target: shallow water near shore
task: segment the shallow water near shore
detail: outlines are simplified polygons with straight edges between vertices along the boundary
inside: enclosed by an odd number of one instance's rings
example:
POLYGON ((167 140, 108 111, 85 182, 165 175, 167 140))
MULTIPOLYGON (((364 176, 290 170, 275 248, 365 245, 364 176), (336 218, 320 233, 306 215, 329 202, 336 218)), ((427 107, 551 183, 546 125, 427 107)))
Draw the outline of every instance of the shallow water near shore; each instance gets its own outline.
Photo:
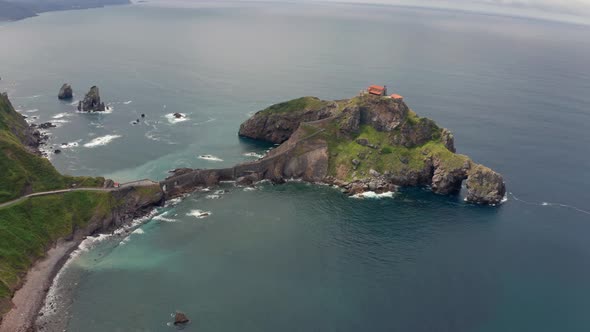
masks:
POLYGON ((8 92, 15 107, 34 122, 59 121, 50 131, 49 150, 60 148, 63 152, 50 158, 60 171, 75 175, 105 175, 121 182, 142 178, 162 179, 174 167, 222 167, 257 158, 272 146, 236 138, 238 125, 254 112, 276 102, 307 95, 330 99, 347 98, 371 83, 388 84, 390 91, 402 94, 409 106, 421 116, 428 116, 454 132, 458 151, 504 174, 509 192, 504 205, 493 208, 465 204, 460 197, 435 196, 425 189, 405 189, 388 197, 347 198, 334 188, 297 183, 240 188, 229 184, 194 194, 158 211, 136 230, 100 240, 78 254, 64 267, 51 293, 57 315, 46 312, 41 319, 47 330, 91 331, 166 331, 174 310, 184 311, 193 321, 186 331, 285 331, 318 330, 341 331, 588 331, 590 324, 585 308, 590 307, 590 250, 587 239, 590 228, 588 189, 590 104, 589 27, 501 17, 380 6, 261 4, 244 3, 173 8, 142 5, 44 14, 35 18, 3 25, 0 34, 7 51, 0 53, 0 90, 8 92), (98 85, 105 102, 113 109, 108 115, 75 113, 75 103, 91 85, 98 85), (63 82, 73 83, 75 99, 60 103, 55 96, 63 82), (86 44, 88 34, 101 36, 101 43, 86 44), (169 116, 179 111, 187 120, 177 122, 169 116))

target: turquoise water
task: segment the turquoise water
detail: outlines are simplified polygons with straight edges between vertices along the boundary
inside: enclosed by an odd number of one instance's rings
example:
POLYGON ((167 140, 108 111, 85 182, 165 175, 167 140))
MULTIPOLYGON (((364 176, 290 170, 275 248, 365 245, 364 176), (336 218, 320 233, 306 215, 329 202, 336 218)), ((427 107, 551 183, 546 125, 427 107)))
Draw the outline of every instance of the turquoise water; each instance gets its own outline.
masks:
POLYGON ((457 150, 503 173, 510 193, 507 202, 499 208, 466 205, 460 197, 440 197, 421 189, 405 190, 391 198, 355 201, 330 188, 293 183, 283 186, 261 185, 249 191, 227 184, 222 192, 199 192, 163 209, 132 234, 108 238, 70 262, 56 285, 59 314, 69 331, 166 331, 173 311, 184 310, 194 321, 187 331, 299 331, 303 330, 354 331, 588 331, 590 323, 586 310, 590 305, 588 233, 590 229, 588 194, 590 99, 589 27, 519 19, 380 6, 264 4, 231 4, 185 8, 134 6, 45 14, 35 18, 0 26, 4 50, 0 55, 0 90, 8 91, 16 107, 36 121, 66 120, 51 132, 51 144, 78 143, 50 159, 62 172, 108 176, 120 181, 148 177, 161 180, 169 169, 180 167, 218 167, 252 159, 245 153, 263 153, 269 146, 241 140, 236 135, 239 124, 254 112, 274 102, 311 94, 327 99, 350 97, 370 83, 385 83, 421 115, 431 117, 455 133, 457 150), (55 99, 62 82, 72 82, 77 98, 95 83, 113 110, 111 114, 93 115, 74 113, 73 106, 55 99), (188 114, 188 121, 173 123, 165 116, 175 111, 188 114), (210 211, 205 218, 194 217, 193 210, 210 211), (203 154, 215 155, 220 161, 198 159, 203 154), (138 125, 130 124, 143 113, 147 118, 138 125))

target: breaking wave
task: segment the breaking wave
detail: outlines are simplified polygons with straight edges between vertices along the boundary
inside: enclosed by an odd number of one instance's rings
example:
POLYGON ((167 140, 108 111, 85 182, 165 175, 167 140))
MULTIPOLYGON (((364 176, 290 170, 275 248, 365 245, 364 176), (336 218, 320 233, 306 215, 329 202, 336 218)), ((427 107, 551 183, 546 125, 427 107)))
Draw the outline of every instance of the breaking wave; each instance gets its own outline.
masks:
POLYGON ((93 148, 99 146, 103 146, 108 144, 115 139, 121 137, 121 135, 108 135, 100 137, 94 139, 88 143, 84 144, 84 147, 91 148, 93 148))
POLYGON ((61 113, 57 114, 51 117, 54 119, 63 119, 61 118, 72 116, 72 114, 70 113, 61 113))
POLYGON ((372 199, 393 198, 395 193, 390 191, 386 192, 380 193, 379 194, 372 191, 369 191, 361 193, 351 196, 351 198, 360 199, 365 199, 363 198, 372 199))
POLYGON ((183 122, 189 120, 189 119, 186 114, 182 113, 177 113, 183 116, 179 118, 178 118, 173 115, 176 113, 169 113, 165 115, 165 117, 168 121, 169 123, 174 124, 181 122, 183 122))
POLYGON ((252 157, 259 158, 259 159, 264 157, 264 155, 254 152, 246 152, 248 153, 243 153, 243 156, 248 157, 252 157))
POLYGON ((200 219, 206 218, 212 214, 210 211, 205 211, 196 209, 191 211, 185 215, 190 216, 192 216, 197 218, 200 219))
POLYGON ((217 162, 221 162, 224 160, 220 158, 212 155, 208 155, 208 154, 206 155, 199 155, 198 158, 201 159, 211 161, 217 162))
POLYGON ((72 148, 80 146, 79 145, 80 140, 74 142, 64 143, 63 143, 58 146, 62 149, 67 149, 72 148))

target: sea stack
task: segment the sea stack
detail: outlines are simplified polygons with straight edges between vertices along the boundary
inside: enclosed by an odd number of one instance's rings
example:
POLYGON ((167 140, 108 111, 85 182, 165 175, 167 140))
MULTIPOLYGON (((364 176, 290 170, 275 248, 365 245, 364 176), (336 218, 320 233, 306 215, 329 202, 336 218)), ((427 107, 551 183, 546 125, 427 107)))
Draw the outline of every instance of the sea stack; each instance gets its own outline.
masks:
POLYGON ((182 312, 176 312, 175 314, 174 325, 182 325, 186 324, 190 321, 186 315, 182 312))
POLYGON ((85 96, 83 100, 79 102, 78 106, 78 110, 82 112, 104 112, 106 109, 105 103, 101 101, 99 93, 99 88, 96 86, 92 86, 89 91, 85 96))
POLYGON ((70 84, 64 83, 66 84, 63 84, 58 94, 58 99, 62 100, 66 100, 74 98, 73 97, 73 92, 72 88, 70 84))

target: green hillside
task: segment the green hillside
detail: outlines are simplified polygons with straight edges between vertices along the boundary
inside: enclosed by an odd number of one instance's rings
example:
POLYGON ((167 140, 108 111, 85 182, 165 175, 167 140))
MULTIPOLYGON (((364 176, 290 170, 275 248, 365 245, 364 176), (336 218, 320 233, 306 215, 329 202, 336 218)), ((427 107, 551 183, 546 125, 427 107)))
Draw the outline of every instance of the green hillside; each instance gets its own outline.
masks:
POLYGON ((31 153, 31 149, 25 145, 34 140, 23 116, 16 112, 5 94, 0 94, 0 170, 0 203, 12 200, 28 193, 68 188, 74 186, 96 187, 104 184, 104 178, 74 177, 61 175, 48 160, 38 155, 31 153))

